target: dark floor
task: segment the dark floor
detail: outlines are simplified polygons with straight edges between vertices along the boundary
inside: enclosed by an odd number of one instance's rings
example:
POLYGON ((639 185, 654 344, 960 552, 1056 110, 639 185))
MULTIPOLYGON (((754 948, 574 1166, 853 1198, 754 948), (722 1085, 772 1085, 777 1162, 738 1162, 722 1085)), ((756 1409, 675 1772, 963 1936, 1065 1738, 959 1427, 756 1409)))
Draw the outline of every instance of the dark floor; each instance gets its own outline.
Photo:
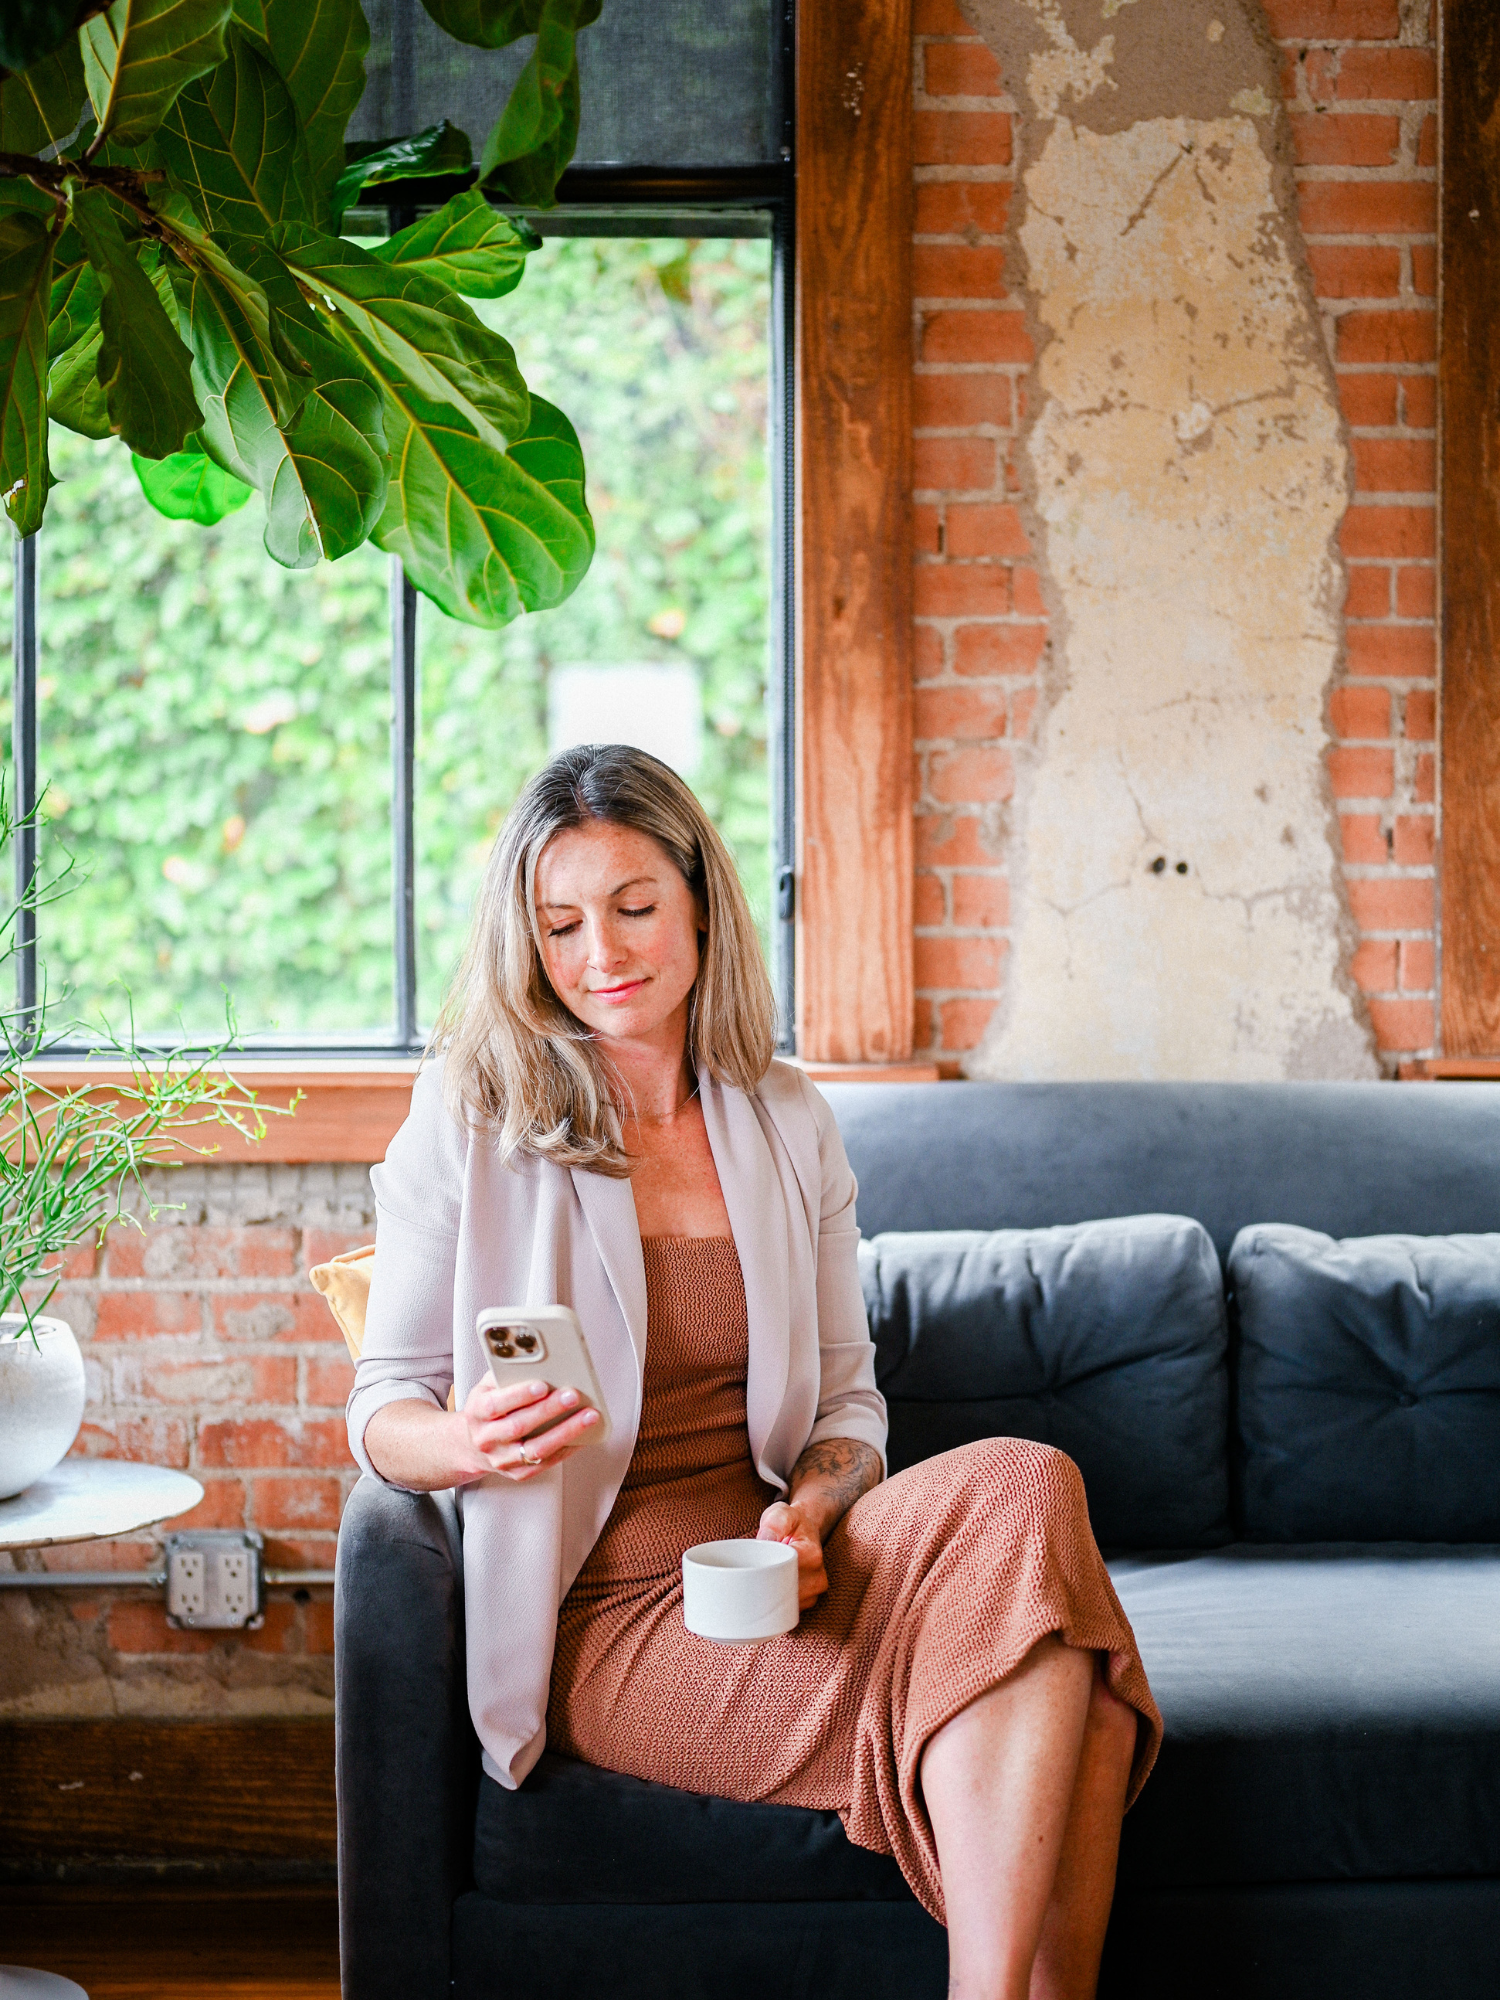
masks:
POLYGON ((102 1888, 65 1885, 0 1889, 0 1962, 30 1966, 65 1975, 84 1987, 91 2000, 339 2000, 336 1895, 331 1887, 252 1889, 235 1892, 181 1887, 102 1888))

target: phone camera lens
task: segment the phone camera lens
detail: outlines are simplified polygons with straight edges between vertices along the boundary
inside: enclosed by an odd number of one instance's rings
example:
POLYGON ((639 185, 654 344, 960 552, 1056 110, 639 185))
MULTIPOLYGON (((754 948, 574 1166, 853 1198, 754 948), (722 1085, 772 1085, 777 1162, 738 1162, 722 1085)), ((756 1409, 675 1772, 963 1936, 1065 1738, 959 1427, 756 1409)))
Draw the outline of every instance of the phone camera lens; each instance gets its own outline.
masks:
POLYGON ((535 1334, 531 1332, 521 1332, 516 1336, 515 1343, 517 1350, 521 1353, 527 1355, 533 1354, 537 1351, 539 1343, 535 1334))

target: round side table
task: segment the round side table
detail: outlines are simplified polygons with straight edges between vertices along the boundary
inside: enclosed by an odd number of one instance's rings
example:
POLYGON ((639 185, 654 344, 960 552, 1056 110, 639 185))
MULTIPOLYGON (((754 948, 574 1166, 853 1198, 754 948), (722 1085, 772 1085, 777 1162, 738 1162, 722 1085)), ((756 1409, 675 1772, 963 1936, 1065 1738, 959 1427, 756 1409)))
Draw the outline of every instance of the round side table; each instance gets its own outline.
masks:
MULTIPOLYGON (((198 1480, 169 1468, 123 1461, 68 1458, 20 1494, 0 1502, 0 1549, 11 1550, 79 1542, 120 1535, 190 1511, 204 1496, 198 1480)), ((0 2000, 88 2000, 84 1988, 58 1974, 0 1963, 0 2000)))

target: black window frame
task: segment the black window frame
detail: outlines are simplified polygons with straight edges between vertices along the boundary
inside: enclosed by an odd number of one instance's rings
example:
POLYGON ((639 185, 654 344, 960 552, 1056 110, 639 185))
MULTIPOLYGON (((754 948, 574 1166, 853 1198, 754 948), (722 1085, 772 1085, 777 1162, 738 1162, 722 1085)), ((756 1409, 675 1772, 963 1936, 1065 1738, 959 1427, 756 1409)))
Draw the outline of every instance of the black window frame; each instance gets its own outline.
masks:
MULTIPOLYGON (((527 218, 546 235, 769 235, 772 249, 768 463, 772 520, 768 741, 772 863, 771 964, 783 1051, 795 1045, 796 689, 794 583, 794 365, 795 176, 793 159, 792 0, 777 8, 778 113, 782 130, 781 161, 757 166, 694 167, 576 166, 559 181, 557 208, 527 218)), ((417 1010, 416 749, 420 720, 418 666, 418 592, 392 557, 390 594, 394 1032, 391 1040, 322 1038, 290 1041, 250 1033, 238 1046, 249 1056, 315 1064, 320 1057, 386 1059, 418 1056, 425 1045, 417 1010)), ((37 1006, 38 954, 36 915, 29 901, 39 863, 36 819, 39 759, 37 680, 39 658, 37 536, 15 543, 12 744, 12 794, 19 823, 14 845, 16 1004, 21 1032, 37 1006)), ((383 220, 393 232, 473 184, 473 174, 442 181, 392 182, 381 188, 383 220)), ((47 1044, 46 1055, 71 1058, 91 1052, 93 1043, 61 1040, 47 1044)), ((144 1037, 147 1052, 168 1055, 182 1040, 144 1037)))

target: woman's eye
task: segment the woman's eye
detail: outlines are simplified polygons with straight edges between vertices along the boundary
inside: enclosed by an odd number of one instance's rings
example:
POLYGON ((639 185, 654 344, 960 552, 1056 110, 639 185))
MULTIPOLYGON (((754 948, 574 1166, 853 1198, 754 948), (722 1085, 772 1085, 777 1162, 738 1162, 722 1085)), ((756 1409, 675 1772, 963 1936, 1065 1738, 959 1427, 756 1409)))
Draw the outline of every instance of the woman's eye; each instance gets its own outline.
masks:
POLYGON ((654 913, 656 905, 649 905, 636 908, 623 908, 620 914, 630 917, 645 917, 654 913))
POLYGON ((572 935, 580 926, 575 922, 565 925, 551 928, 548 932, 549 941, 572 935))

